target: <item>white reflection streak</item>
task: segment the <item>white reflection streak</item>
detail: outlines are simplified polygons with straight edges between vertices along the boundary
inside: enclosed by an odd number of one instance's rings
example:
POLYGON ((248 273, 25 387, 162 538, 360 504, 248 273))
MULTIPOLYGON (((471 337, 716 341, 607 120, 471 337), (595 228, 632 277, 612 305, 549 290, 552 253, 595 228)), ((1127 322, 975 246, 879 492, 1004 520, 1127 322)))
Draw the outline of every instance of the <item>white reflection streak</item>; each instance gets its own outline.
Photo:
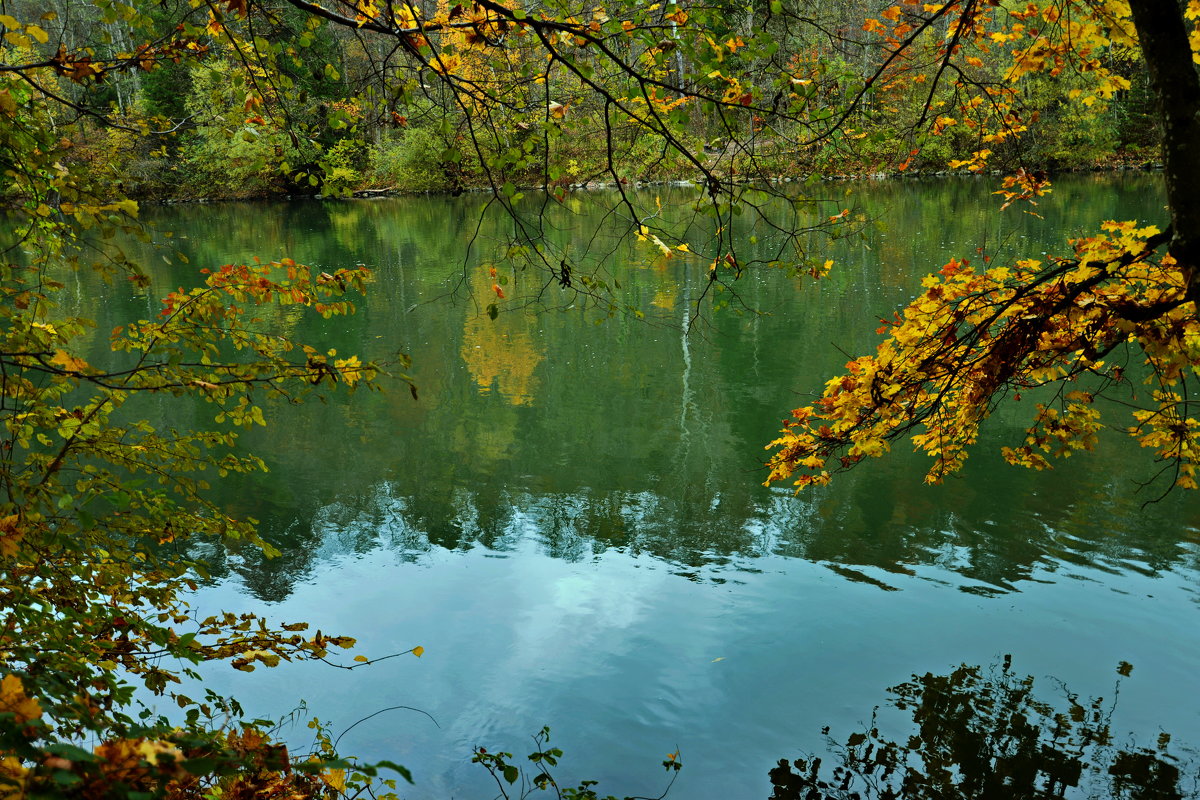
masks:
POLYGON ((688 336, 688 320, 690 305, 690 294, 688 290, 690 285, 685 276, 685 300, 683 308, 681 327, 681 345, 684 367, 682 374, 682 388, 680 426, 682 435, 685 440, 688 436, 686 424, 688 407, 690 402, 690 382, 691 360, 688 336))

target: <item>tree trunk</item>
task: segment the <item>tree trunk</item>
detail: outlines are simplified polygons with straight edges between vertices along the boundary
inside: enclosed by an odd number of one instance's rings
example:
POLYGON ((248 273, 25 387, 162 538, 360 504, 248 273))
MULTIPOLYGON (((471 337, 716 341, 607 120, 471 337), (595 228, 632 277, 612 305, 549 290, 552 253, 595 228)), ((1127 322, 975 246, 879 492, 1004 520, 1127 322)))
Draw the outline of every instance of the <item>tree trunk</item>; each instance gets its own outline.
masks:
POLYGON ((1159 105, 1163 129, 1163 154, 1167 195, 1173 229, 1169 251, 1179 263, 1188 279, 1188 297, 1194 301, 1200 301, 1200 81, 1194 64, 1186 26, 1180 6, 1175 0, 1131 0, 1130 5, 1142 52, 1159 105))

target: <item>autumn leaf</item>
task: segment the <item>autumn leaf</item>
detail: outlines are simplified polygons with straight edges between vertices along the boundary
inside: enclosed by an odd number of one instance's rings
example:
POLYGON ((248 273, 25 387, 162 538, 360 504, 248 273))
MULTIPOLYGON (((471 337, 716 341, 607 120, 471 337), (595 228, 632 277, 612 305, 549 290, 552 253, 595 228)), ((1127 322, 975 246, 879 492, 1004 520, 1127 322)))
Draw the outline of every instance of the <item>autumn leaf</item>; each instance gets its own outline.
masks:
POLYGON ((87 370, 89 365, 83 360, 68 353, 62 349, 58 349, 50 360, 51 364, 58 365, 69 371, 76 372, 83 372, 87 370))
POLYGON ((344 792, 346 787, 346 778, 344 769, 331 769, 321 773, 322 780, 331 788, 337 792, 344 792))
POLYGON ((29 697, 26 693, 21 679, 16 675, 8 674, 0 682, 0 713, 10 713, 14 715, 18 724, 26 723, 39 718, 42 714, 42 710, 36 699, 29 697))
POLYGON ((18 526, 19 520, 19 515, 13 514, 0 518, 0 557, 11 558, 18 552, 20 543, 23 537, 23 533, 18 526))

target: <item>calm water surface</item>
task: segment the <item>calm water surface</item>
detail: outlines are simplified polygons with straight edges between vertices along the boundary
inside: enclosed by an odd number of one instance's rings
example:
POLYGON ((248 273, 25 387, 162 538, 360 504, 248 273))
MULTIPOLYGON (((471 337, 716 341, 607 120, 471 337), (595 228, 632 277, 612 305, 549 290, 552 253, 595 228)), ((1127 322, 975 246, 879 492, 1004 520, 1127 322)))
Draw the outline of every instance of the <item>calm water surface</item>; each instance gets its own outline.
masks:
MULTIPOLYGON (((863 237, 812 245, 839 264, 818 286, 765 272, 747 275, 738 290, 748 304, 769 314, 707 314, 689 337, 683 329, 705 283, 700 261, 649 262, 645 251, 618 246, 606 267, 649 320, 607 319, 556 287, 541 293, 542 306, 509 311, 543 288, 537 276, 497 264, 510 298, 495 321, 484 312, 493 279, 464 255, 482 204, 470 198, 195 206, 146 210, 198 267, 284 254, 325 268, 366 263, 380 278, 357 316, 321 328, 287 315, 279 323, 340 352, 410 353, 420 400, 403 389, 278 410, 273 427, 243 437, 273 471, 223 488, 233 511, 258 518, 285 555, 267 562, 252 555, 208 554, 221 578, 198 594, 201 609, 249 609, 358 637, 361 653, 376 657, 421 644, 427 651, 347 673, 321 665, 289 665, 248 675, 210 667, 209 680, 262 716, 286 715, 301 700, 336 732, 386 706, 407 705, 429 712, 389 711, 357 725, 339 744, 345 752, 400 761, 416 774, 411 798, 491 798, 487 775, 467 762, 473 745, 526 753, 530 734, 549 724, 566 755, 560 777, 598 779, 604 793, 656 795, 666 782, 659 761, 678 747, 685 767, 670 796, 681 798, 767 797, 767 771, 779 758, 822 749, 822 725, 844 738, 886 701, 885 689, 916 674, 1013 656, 1018 672, 1057 679, 1082 695, 1111 695, 1119 661, 1132 662, 1113 716, 1114 729, 1151 743, 1161 731, 1200 744, 1200 500, 1180 492, 1144 509, 1150 460, 1117 438, 1045 475, 1003 466, 997 446, 1016 437, 1029 408, 1013 403, 998 414, 964 474, 941 488, 922 485, 923 463, 903 449, 803 498, 761 486, 763 449, 785 415, 852 355, 874 347, 874 327, 950 257, 1063 252, 1065 240, 1108 218, 1162 221, 1156 176, 1065 178, 1039 208, 1045 221, 1014 208, 1000 214, 986 180, 830 185, 830 207, 853 207, 866 215, 863 237)), ((549 237, 580 252, 588 244, 586 225, 551 211, 549 237)), ((500 242, 512 231, 506 218, 488 214, 481 226, 482 245, 500 242)), ((567 203, 594 222, 606 198, 576 194, 567 203)), ((201 405, 181 424, 208 424, 212 407, 201 405)), ((691 194, 663 194, 667 210, 683 208, 691 194)), ((111 297, 109 305, 147 306, 150 299, 111 297)), ((768 255, 773 240, 761 231, 755 248, 768 255)), ((303 743, 309 731, 298 724, 284 733, 303 743)))

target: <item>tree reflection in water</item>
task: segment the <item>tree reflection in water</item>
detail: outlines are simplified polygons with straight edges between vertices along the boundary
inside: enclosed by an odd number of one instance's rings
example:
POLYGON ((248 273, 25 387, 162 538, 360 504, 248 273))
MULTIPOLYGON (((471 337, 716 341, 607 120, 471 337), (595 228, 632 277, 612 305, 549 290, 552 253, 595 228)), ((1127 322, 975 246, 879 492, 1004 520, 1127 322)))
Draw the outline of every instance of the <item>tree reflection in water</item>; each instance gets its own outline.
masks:
MULTIPOLYGON (((1200 769, 1195 760, 1170 752, 1171 736, 1163 732, 1152 747, 1114 741, 1111 722, 1119 679, 1110 703, 1099 697, 1085 702, 1062 688, 1063 699, 1053 704, 1035 696, 1033 677, 1014 674, 1010 655, 990 668, 963 665, 946 675, 924 674, 889 690, 893 707, 910 714, 916 730, 904 742, 890 741, 879 731, 874 713, 868 730, 850 735, 843 745, 829 739, 836 764, 830 769, 829 759, 814 757, 780 761, 770 772, 774 800, 1039 800, 1043 798, 1119 798, 1123 800, 1162 800, 1200 797, 1200 769)), ((1133 667, 1122 661, 1117 673, 1127 677, 1133 667)))

